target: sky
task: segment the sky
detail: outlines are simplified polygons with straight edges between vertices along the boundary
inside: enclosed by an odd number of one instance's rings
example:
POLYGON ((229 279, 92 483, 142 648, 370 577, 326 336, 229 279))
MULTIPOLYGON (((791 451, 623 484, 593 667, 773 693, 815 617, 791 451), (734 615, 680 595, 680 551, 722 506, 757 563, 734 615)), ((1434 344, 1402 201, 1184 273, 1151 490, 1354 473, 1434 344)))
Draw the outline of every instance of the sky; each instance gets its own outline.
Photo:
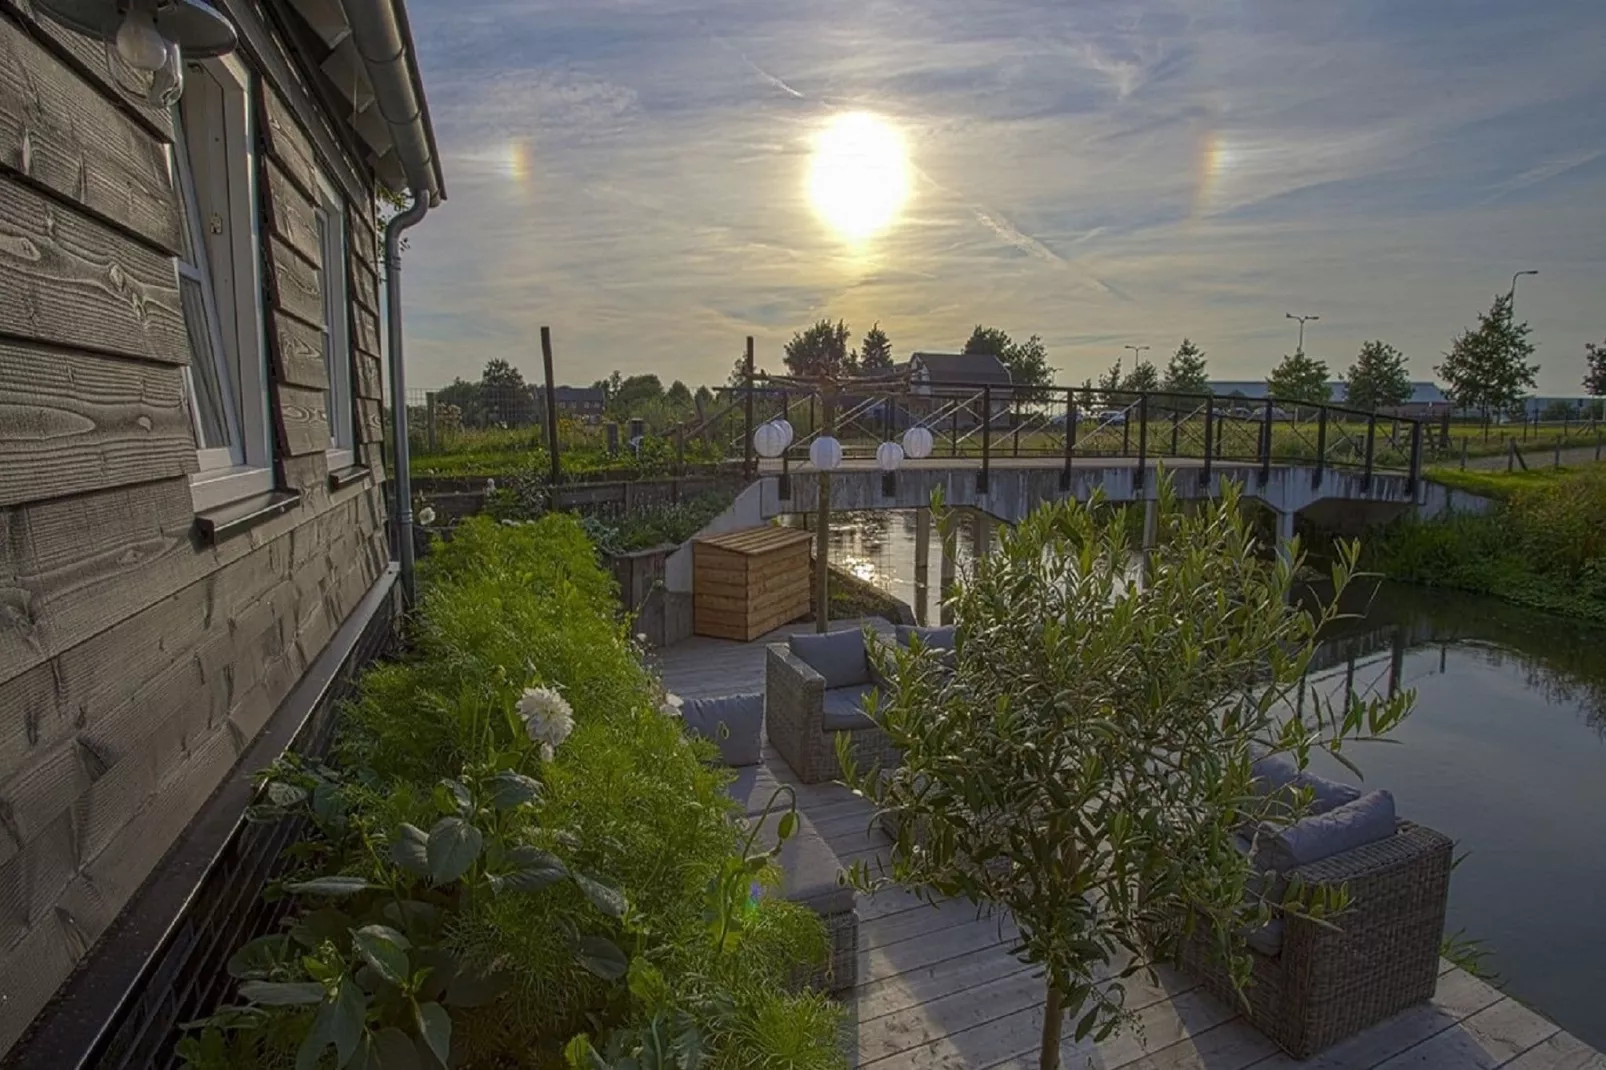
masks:
POLYGON ((1580 394, 1585 343, 1606 341, 1606 12, 1600 0, 1212 0, 574 0, 411 0, 410 13, 449 195, 411 234, 403 279, 409 385, 438 387, 499 357, 540 378, 539 327, 552 327, 557 380, 584 385, 611 372, 720 383, 752 334, 761 366, 779 370, 784 341, 819 318, 844 319, 857 337, 878 320, 900 360, 913 350, 957 350, 977 322, 1043 338, 1059 382, 1079 383, 1139 344, 1161 363, 1185 334, 1204 347, 1214 379, 1260 379, 1297 340, 1287 313, 1312 314, 1305 349, 1340 374, 1367 338, 1399 346, 1419 380, 1521 269, 1516 311, 1534 327, 1541 394, 1580 394), (866 115, 879 139, 832 174, 835 202, 810 195, 833 127, 843 114, 866 115), (882 210, 873 234, 844 233, 844 204, 860 191, 882 210))

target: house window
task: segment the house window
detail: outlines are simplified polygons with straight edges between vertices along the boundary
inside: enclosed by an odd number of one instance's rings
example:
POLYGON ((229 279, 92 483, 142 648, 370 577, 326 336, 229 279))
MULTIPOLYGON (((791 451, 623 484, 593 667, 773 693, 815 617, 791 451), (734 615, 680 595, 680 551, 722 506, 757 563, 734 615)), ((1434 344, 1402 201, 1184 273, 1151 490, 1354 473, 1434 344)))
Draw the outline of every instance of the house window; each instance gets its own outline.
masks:
POLYGON ((315 212, 321 256, 323 293, 325 305, 324 358, 329 385, 326 403, 330 434, 329 469, 334 471, 354 463, 354 445, 351 358, 346 260, 346 215, 341 197, 326 181, 320 180, 320 201, 315 212))
POLYGON ((266 348, 261 314, 256 196, 247 72, 236 60, 190 63, 186 76, 186 91, 175 113, 175 168, 183 204, 183 251, 177 263, 181 299, 191 350, 186 382, 200 469, 191 479, 195 508, 203 510, 273 488, 266 388, 266 348))

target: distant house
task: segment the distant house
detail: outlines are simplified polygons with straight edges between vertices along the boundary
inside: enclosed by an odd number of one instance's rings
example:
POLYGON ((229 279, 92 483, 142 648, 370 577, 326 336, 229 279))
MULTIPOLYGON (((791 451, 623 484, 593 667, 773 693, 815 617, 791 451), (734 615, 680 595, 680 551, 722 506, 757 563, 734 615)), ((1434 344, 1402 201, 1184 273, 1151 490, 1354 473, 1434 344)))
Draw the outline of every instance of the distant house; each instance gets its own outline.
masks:
MULTIPOLYGON (((291 828, 244 823, 256 773, 292 747, 316 753, 356 672, 393 635, 402 589, 387 539, 384 392, 380 337, 383 195, 411 197, 397 234, 445 196, 403 0, 213 0, 213 4, 146 4, 145 35, 206 32, 224 56, 190 55, 151 76, 117 59, 118 48, 51 18, 73 5, 0 2, 0 656, 0 889, 0 1058, 14 1068, 168 1067, 174 1026, 205 1012, 227 956, 240 944, 291 828)), ((77 6, 84 21, 128 9, 108 3, 77 6)))
MULTIPOLYGON (((607 401, 606 391, 599 387, 555 386, 554 391, 554 399, 557 410, 561 417, 592 422, 600 421, 605 410, 607 401)), ((538 397, 545 396, 538 393, 538 397)))
POLYGON ((991 423, 1006 421, 1012 404, 1011 376, 1008 368, 993 354, 959 354, 914 352, 909 359, 910 410, 926 419, 945 412, 947 421, 960 427, 969 427, 979 423, 982 401, 979 396, 985 388, 990 389, 991 423))

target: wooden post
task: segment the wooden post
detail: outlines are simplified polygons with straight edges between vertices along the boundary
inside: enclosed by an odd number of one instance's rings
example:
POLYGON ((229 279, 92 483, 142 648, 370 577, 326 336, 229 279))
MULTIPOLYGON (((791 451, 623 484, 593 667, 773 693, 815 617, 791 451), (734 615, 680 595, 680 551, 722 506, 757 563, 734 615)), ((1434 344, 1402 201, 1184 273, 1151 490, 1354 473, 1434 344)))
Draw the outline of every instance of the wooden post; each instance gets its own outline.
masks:
POLYGON ((989 517, 984 511, 976 509, 972 520, 973 540, 973 550, 977 559, 981 558, 990 553, 991 534, 990 530, 989 517))
POLYGON ((750 480, 756 472, 756 462, 753 439, 755 415, 754 411, 755 403, 753 378, 754 374, 754 336, 747 336, 744 357, 744 380, 746 391, 743 457, 744 461, 744 476, 750 480))
MULTIPOLYGON (((829 566, 830 473, 822 470, 817 473, 818 487, 818 505, 816 513, 816 603, 815 612, 818 633, 828 631, 829 615, 829 566)), ((834 430, 833 397, 827 388, 821 390, 822 436, 832 435, 834 430)))
POLYGON ((559 449, 552 348, 550 330, 549 326, 542 326, 540 333, 545 381, 545 390, 547 437, 550 457, 549 485, 556 486, 561 483, 561 470, 559 449))
POLYGON ((1468 436, 1464 435, 1462 437, 1460 457, 1460 469, 1465 470, 1467 466, 1468 454, 1468 436))
POLYGON ((929 564, 931 536, 931 511, 928 505, 915 509, 915 557, 914 574, 916 623, 923 626, 927 622, 929 599, 929 564))
POLYGON ((981 464, 976 483, 977 494, 988 494, 989 486, 989 476, 992 414, 991 409, 991 386, 984 386, 982 406, 982 453, 981 464))
POLYGON ((436 405, 436 393, 431 391, 426 393, 426 444, 429 452, 434 453, 437 448, 436 405))

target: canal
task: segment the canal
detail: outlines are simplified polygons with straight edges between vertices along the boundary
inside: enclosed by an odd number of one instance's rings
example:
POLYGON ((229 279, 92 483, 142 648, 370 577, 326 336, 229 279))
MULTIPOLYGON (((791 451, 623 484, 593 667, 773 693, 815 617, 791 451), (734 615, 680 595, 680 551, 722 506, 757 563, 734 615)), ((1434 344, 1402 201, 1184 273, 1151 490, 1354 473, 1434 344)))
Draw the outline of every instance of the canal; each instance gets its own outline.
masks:
MULTIPOLYGON (((1336 696, 1350 683, 1358 689, 1404 687, 1416 691, 1416 710, 1389 743, 1364 744, 1346 752, 1364 772, 1366 785, 1390 789, 1403 816, 1442 831, 1457 841, 1458 866, 1452 878, 1448 930, 1480 943, 1497 983, 1596 1048, 1606 1049, 1606 913, 1599 905, 1606 890, 1606 632, 1490 599, 1402 585, 1372 586, 1351 607, 1365 614, 1333 636, 1310 674, 1311 687, 1336 696)), ((929 573, 931 590, 923 600, 915 585, 914 511, 845 513, 833 518, 831 560, 915 607, 917 615, 935 618, 942 543, 933 537, 929 573)), ((972 524, 959 524, 956 561, 961 571, 975 554, 972 524)), ((1354 780, 1335 765, 1322 771, 1354 780)))

